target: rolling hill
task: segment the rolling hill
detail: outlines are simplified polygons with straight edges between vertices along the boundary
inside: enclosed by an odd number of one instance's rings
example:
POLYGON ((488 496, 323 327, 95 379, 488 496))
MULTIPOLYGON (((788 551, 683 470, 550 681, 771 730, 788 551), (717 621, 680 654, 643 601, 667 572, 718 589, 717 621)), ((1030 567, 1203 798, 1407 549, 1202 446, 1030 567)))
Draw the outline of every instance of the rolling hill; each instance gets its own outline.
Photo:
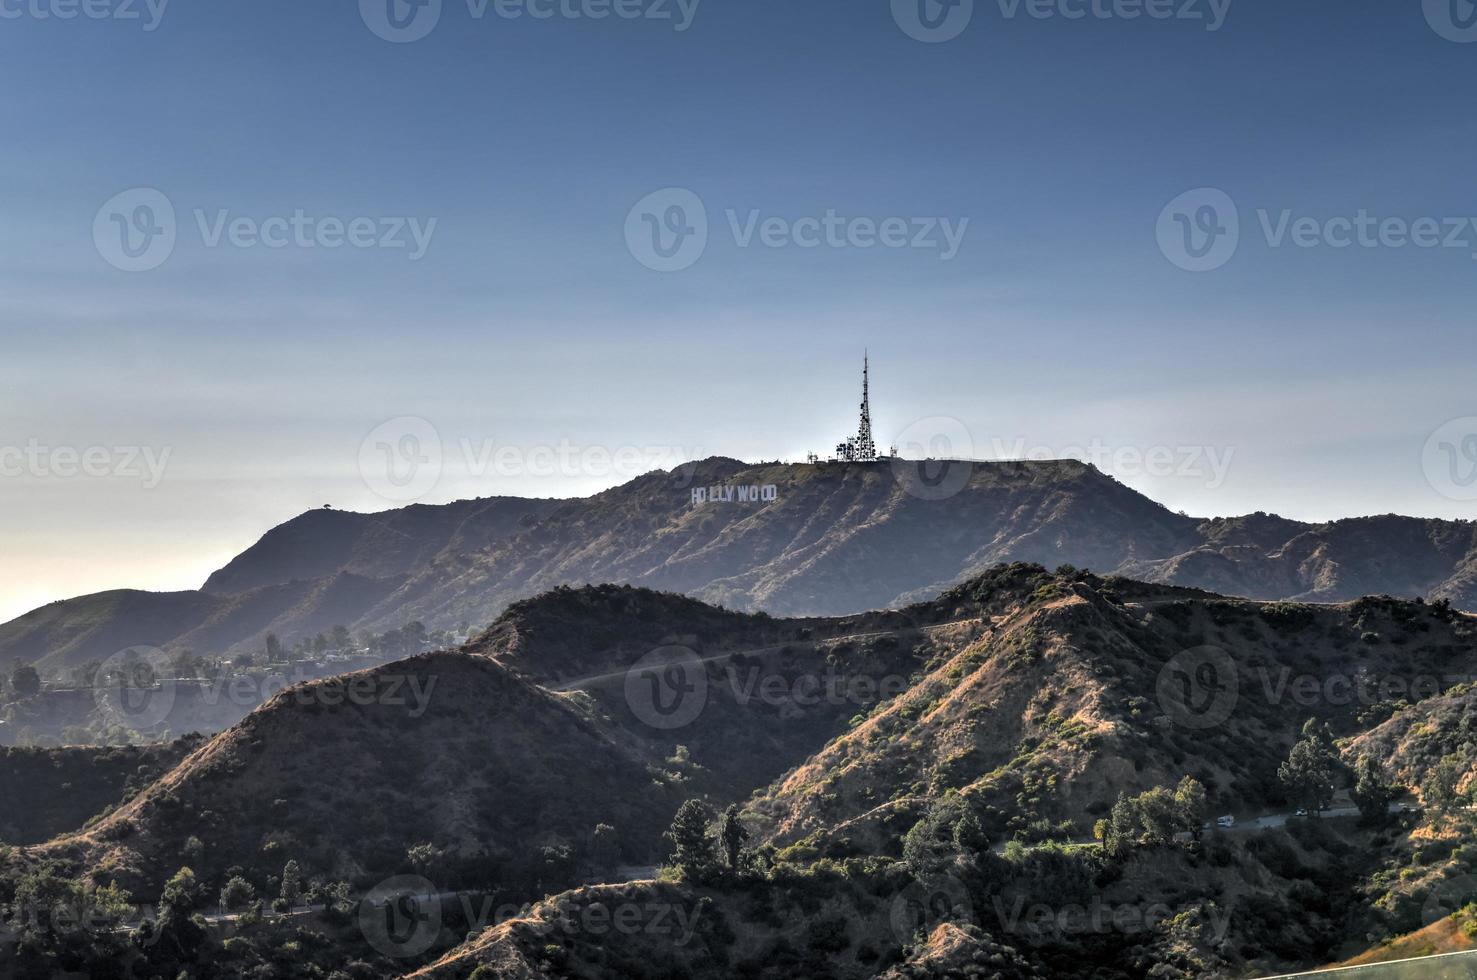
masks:
POLYGON ((1299 819, 1277 772, 1309 718, 1328 725, 1347 764, 1369 754, 1397 787, 1419 784, 1465 741, 1432 731, 1431 720, 1465 717, 1477 654, 1477 620, 1440 604, 1377 597, 1327 605, 1230 599, 1193 589, 1017 564, 995 567, 921 604, 843 617, 774 618, 626 585, 561 588, 514 604, 472 644, 286 690, 88 826, 11 854, 0 879, 43 866, 151 899, 186 859, 210 895, 236 874, 269 889, 288 859, 311 881, 346 880, 357 893, 412 871, 445 896, 470 887, 541 905, 475 929, 461 948, 437 947, 403 968, 437 977, 627 976, 896 978, 937 976, 1232 977, 1336 961, 1418 929, 1466 903, 1453 889, 1477 869, 1467 811, 1393 815, 1381 822, 1299 819), (671 852, 661 833, 683 799, 704 800, 710 814, 741 804, 751 864, 676 881, 609 883, 616 864, 651 867, 671 852), (1083 844, 1124 797, 1166 792, 1190 776, 1206 791, 1200 814, 1273 815, 1264 831, 1188 835, 1131 823, 1114 848, 1083 844), (660 932, 552 932, 550 923, 586 922, 612 905, 683 912, 698 927, 679 945, 660 932), (1331 679, 1412 679, 1403 696, 1345 697, 1331 679), (1090 900, 1140 926, 1082 929, 1059 916, 1090 900))

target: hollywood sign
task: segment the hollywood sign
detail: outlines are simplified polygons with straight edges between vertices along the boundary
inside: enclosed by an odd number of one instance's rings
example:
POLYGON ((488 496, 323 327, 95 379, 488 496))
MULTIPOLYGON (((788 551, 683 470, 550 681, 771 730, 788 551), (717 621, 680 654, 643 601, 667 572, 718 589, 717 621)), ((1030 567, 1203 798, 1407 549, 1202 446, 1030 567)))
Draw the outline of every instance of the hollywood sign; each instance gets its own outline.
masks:
POLYGON ((693 506, 699 506, 709 503, 753 503, 775 501, 779 495, 777 485, 716 485, 718 486, 693 488, 691 492, 691 501, 693 506))

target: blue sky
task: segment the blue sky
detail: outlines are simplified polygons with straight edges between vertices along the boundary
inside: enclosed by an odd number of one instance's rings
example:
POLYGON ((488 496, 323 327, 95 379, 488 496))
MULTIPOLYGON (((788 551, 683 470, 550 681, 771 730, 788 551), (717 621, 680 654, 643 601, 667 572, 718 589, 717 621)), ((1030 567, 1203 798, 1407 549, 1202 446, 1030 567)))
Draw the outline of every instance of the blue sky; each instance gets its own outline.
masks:
POLYGON ((168 3, 153 30, 143 0, 139 20, 41 17, 67 0, 3 0, 0 219, 0 447, 147 448, 169 456, 157 486, 117 464, 102 476, 63 476, 28 465, 0 477, 0 617, 64 596, 109 587, 188 588, 271 525, 322 502, 362 510, 392 505, 360 472, 365 434, 401 416, 429 419, 446 452, 427 502, 504 492, 559 497, 620 483, 625 471, 588 462, 590 447, 776 459, 831 445, 851 425, 861 348, 873 351, 876 425, 884 440, 956 419, 981 458, 1027 450, 1200 448, 1230 460, 1221 479, 1128 466, 1118 475, 1171 506, 1206 515, 1269 510, 1308 520, 1387 512, 1470 518, 1477 506, 1428 477, 1433 432, 1475 414, 1471 333, 1477 228, 1464 248, 1272 246, 1260 219, 1460 219, 1477 214, 1470 181, 1477 140, 1469 102, 1477 55, 1442 0, 1233 0, 1219 31, 1200 20, 1099 17, 1039 19, 1003 0, 977 0, 963 33, 941 44, 910 38, 886 0, 701 0, 683 32, 671 20, 475 17, 465 0, 444 0, 433 31, 410 44, 378 38, 355 3, 168 3), (959 249, 740 245, 731 224, 825 217, 964 227, 959 249), (434 227, 418 260, 405 248, 210 246, 201 227, 244 217, 252 228, 299 212, 309 221, 369 219, 376 241, 400 218, 434 227), (1222 190, 1240 213, 1240 244, 1223 266, 1199 274, 1180 269, 1155 240, 1165 205, 1199 187, 1222 190), (692 192, 709 217, 707 249, 687 269, 653 272, 629 249, 624 228, 636 202, 668 187, 692 192), (175 211, 174 248, 157 268, 132 273, 111 265, 93 230, 106 201, 137 187, 159 191, 175 211), (586 463, 552 475, 470 466, 464 446, 581 447, 586 463))

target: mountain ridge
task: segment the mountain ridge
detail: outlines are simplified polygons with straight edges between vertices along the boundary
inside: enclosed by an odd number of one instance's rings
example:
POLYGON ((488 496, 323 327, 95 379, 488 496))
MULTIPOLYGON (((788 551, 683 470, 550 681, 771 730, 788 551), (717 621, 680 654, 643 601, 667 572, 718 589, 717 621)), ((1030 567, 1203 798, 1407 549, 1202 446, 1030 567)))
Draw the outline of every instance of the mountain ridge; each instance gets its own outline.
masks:
POLYGON ((654 471, 590 497, 552 500, 497 497, 363 514, 331 510, 310 511, 269 531, 192 592, 152 593, 121 590, 52 603, 0 626, 0 659, 19 658, 49 668, 75 666, 139 644, 206 654, 256 651, 269 631, 289 642, 338 625, 381 633, 417 618, 433 629, 489 623, 513 602, 561 586, 614 581, 679 592, 707 602, 787 616, 840 615, 919 602, 1000 562, 1023 561, 1071 565, 1158 583, 1202 587, 1247 598, 1331 602, 1373 593, 1451 599, 1459 608, 1477 609, 1477 524, 1385 515, 1309 524, 1262 513, 1202 520, 1173 512, 1086 464, 1070 460, 1037 462, 888 461, 872 464, 753 464, 716 456, 669 471, 654 471), (775 487, 772 501, 693 504, 693 488, 731 485, 775 487))

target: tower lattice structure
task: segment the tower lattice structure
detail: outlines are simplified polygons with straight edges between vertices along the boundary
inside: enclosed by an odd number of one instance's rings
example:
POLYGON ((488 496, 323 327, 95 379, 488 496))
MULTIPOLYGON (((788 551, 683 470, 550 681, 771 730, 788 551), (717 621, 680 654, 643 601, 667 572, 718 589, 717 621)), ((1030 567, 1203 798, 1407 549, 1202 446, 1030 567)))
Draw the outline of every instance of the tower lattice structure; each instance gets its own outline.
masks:
POLYGON ((837 446, 836 455, 839 460, 847 462, 875 462, 878 458, 872 432, 869 399, 869 355, 864 351, 863 391, 860 407, 858 433, 837 446))

